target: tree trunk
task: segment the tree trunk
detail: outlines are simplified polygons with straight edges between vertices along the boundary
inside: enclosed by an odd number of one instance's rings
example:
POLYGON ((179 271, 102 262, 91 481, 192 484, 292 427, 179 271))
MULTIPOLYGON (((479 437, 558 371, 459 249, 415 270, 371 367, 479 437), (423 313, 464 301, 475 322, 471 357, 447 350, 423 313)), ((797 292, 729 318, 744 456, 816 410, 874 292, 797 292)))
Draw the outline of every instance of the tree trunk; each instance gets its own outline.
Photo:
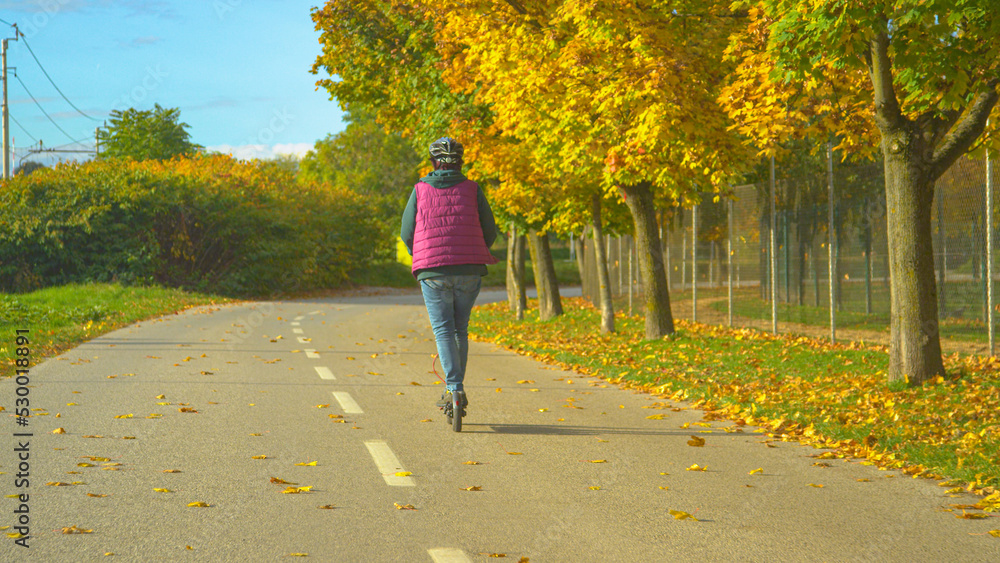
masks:
POLYGON ((592 218, 593 234, 595 242, 595 256, 597 268, 599 287, 599 299, 601 314, 601 333, 609 333, 614 332, 614 312, 611 291, 607 257, 604 246, 601 242, 603 235, 601 213, 601 196, 598 192, 592 195, 592 218))
POLYGON ((653 193, 649 181, 623 187, 627 205, 632 216, 635 227, 640 276, 644 290, 645 306, 645 335, 647 339, 659 339, 674 332, 674 327, 664 267, 655 215, 654 200, 653 193))
POLYGON ((933 201, 934 181, 927 172, 921 157, 921 137, 906 128, 883 136, 882 147, 884 156, 887 199, 887 221, 889 240, 889 259, 891 282, 891 314, 890 357, 888 376, 890 382, 906 381, 911 385, 917 385, 945 372, 942 360, 938 328, 938 307, 935 280, 931 215, 933 201))
POLYGON ((547 235, 532 231, 528 236, 535 280, 535 284, 539 302, 539 320, 549 320, 563 313, 553 261, 547 235))
POLYGON ((518 234, 512 241, 514 249, 513 261, 511 263, 513 268, 516 299, 514 311, 516 320, 523 320, 525 311, 527 310, 527 303, 525 281, 525 256, 526 236, 522 234, 518 234))
POLYGON ((576 261, 580 277, 581 283, 582 284, 586 274, 584 257, 585 249, 585 245, 584 240, 586 236, 586 229, 585 227, 580 236, 574 239, 573 244, 576 257, 576 261))
POLYGON ((507 292, 509 309, 514 312, 516 320, 523 320, 526 303, 526 295, 524 281, 525 262, 524 257, 524 235, 519 235, 515 226, 511 223, 508 241, 506 271, 507 292))
POLYGON ((514 279, 514 257, 517 235, 516 228, 512 222, 508 231, 507 244, 506 277, 505 277, 509 311, 515 311, 517 302, 516 283, 514 279))

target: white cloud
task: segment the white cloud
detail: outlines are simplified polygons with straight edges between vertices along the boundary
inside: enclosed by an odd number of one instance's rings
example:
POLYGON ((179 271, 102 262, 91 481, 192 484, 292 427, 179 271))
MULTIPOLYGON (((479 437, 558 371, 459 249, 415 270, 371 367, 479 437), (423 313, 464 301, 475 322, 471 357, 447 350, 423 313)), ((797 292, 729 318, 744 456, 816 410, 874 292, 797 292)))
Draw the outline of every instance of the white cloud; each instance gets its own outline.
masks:
POLYGON ((277 154, 293 154, 300 158, 304 157, 306 153, 314 148, 314 144, 310 143, 292 143, 280 144, 281 143, 273 145, 273 152, 277 154))
POLYGON ((205 147, 206 151, 213 152, 219 152, 225 154, 230 154, 235 158, 243 160, 258 159, 270 159, 280 154, 283 155, 293 154, 300 158, 313 148, 313 144, 309 143, 290 143, 286 144, 276 144, 272 146, 260 144, 241 145, 235 146, 225 144, 205 147))

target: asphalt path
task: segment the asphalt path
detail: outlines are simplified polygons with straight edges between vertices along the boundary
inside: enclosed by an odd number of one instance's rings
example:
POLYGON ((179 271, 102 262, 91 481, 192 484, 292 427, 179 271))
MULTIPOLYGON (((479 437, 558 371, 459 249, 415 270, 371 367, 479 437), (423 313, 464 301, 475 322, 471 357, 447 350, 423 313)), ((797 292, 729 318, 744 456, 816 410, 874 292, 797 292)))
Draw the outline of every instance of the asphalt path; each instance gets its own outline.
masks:
MULTIPOLYGON (((28 549, 1 535, 0 561, 273 561, 302 554, 319 561, 485 561, 500 555, 518 561, 1000 561, 1000 540, 985 533, 1000 528, 1000 519, 960 520, 948 505, 976 502, 971 495, 948 497, 938 483, 852 461, 817 458, 825 450, 769 439, 755 429, 722 421, 704 422, 703 413, 686 405, 549 366, 486 343, 471 343, 466 389, 471 403, 462 433, 454 433, 434 404, 442 392, 432 333, 419 294, 361 296, 206 307, 137 324, 100 337, 30 369, 28 426, 16 426, 17 383, 10 379, 0 382, 0 403, 8 416, 0 465, 4 509, 0 524, 13 525, 28 510, 28 549), (15 485, 25 468, 30 486, 15 485)), ((501 299, 503 294, 486 292, 480 300, 501 299)))

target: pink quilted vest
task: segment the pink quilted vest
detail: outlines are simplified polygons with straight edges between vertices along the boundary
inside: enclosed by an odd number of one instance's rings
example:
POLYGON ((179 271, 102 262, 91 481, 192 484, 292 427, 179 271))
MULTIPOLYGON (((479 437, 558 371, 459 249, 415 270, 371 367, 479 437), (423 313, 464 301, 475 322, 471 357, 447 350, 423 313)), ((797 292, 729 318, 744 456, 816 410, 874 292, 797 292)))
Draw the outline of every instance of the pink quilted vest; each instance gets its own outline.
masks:
POLYGON ((494 264, 498 261, 489 251, 485 243, 478 213, 478 185, 469 179, 449 188, 436 188, 424 182, 416 183, 417 214, 413 248, 412 272, 416 275, 419 270, 451 265, 494 264))

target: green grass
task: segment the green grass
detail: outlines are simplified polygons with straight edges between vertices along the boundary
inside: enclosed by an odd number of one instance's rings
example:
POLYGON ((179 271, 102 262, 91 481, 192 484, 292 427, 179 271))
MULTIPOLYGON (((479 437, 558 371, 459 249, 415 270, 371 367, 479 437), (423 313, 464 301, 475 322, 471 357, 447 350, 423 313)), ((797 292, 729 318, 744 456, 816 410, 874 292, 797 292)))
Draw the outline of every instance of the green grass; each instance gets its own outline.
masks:
POLYGON ((85 341, 137 321, 178 311, 192 306, 227 301, 224 298, 157 287, 136 287, 95 283, 54 287, 23 294, 0 294, 0 349, 0 376, 6 377, 13 374, 15 366, 15 338, 18 330, 27 330, 32 366, 49 357, 85 341))
MULTIPOLYGON (((985 343, 988 339, 986 323, 982 319, 983 298, 980 285, 976 282, 948 282, 946 300, 947 315, 940 318, 941 337, 963 341, 985 343)), ((836 320, 838 329, 853 329, 885 332, 889 330, 890 317, 888 309, 889 290, 883 283, 873 284, 872 298, 874 313, 865 313, 865 297, 863 284, 845 284, 841 310, 837 311, 836 320)), ((791 322, 821 327, 830 327, 829 307, 782 303, 779 296, 778 317, 780 322, 791 322)), ((741 289, 734 292, 734 316, 767 321, 771 318, 771 303, 760 298, 760 289, 741 289)), ((726 313, 728 305, 726 301, 717 301, 709 305, 717 312, 726 313)), ((684 298, 690 298, 690 291, 684 293, 684 298)), ((699 289, 699 296, 709 296, 699 289)), ((813 299, 807 298, 806 303, 812 303, 813 299)))
POLYGON ((475 309, 470 329, 478 337, 582 373, 646 388, 666 398, 683 399, 709 411, 708 419, 723 418, 767 428, 778 440, 783 436, 840 451, 840 455, 866 457, 884 465, 927 477, 954 477, 983 489, 1000 486, 1000 362, 972 356, 949 356, 945 361, 952 378, 914 388, 887 385, 888 356, 883 347, 832 344, 823 340, 784 335, 776 336, 748 329, 733 329, 678 321, 676 334, 660 340, 646 341, 642 317, 616 317, 616 334, 599 335, 599 313, 582 299, 566 299, 563 304, 567 313, 550 321, 538 322, 536 309, 530 307, 523 322, 514 321, 503 303, 475 309))

